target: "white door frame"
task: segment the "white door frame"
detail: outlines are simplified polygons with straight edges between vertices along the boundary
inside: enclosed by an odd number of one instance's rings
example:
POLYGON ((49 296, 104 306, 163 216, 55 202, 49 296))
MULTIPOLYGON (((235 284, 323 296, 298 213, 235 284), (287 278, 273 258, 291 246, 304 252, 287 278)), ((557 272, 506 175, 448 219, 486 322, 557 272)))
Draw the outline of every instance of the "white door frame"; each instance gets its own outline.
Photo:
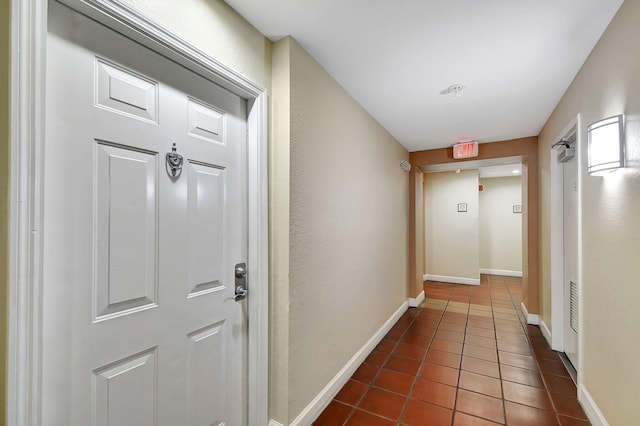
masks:
MULTIPOLYGON (((40 411, 42 315, 42 218, 45 103, 45 60, 47 29, 47 0, 11 0, 11 137, 9 223, 9 264, 8 371, 7 424, 19 426, 36 426, 41 424, 40 411)), ((134 10, 114 0, 60 0, 61 2, 174 61, 247 100, 248 110, 247 126, 248 148, 248 273, 250 278, 248 304, 249 325, 248 340, 248 426, 259 426, 268 424, 268 288, 267 97, 266 90, 227 67, 134 10)))
MULTIPOLYGON (((543 322, 542 331, 550 342, 551 348, 556 351, 564 352, 565 333, 564 326, 565 307, 564 272, 563 209, 563 169, 561 164, 557 162, 557 151, 550 149, 550 267, 551 289, 551 332, 543 322)), ((575 158, 577 169, 577 227, 578 231, 577 240, 577 277, 579 287, 582 280, 582 260, 581 249, 582 245, 581 226, 582 218, 581 211, 582 199, 581 194, 582 176, 580 171, 583 160, 582 148, 584 143, 581 132, 581 118, 579 113, 560 134, 552 141, 557 141, 576 132, 575 158)), ((581 359, 581 329, 582 321, 581 304, 579 300, 578 325, 578 359, 581 359)), ((578 375, 578 384, 582 381, 579 367, 576 366, 578 375)), ((580 297, 582 292, 578 292, 580 297)))

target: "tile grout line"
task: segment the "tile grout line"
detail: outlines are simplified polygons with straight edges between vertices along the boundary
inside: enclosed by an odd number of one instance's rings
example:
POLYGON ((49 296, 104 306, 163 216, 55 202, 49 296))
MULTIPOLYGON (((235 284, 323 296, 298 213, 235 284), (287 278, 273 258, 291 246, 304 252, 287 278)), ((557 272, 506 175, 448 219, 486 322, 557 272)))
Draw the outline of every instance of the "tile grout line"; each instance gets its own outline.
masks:
MULTIPOLYGON (((508 424, 506 408, 506 401, 503 383, 502 370, 502 364, 500 361, 500 355, 496 329, 495 316, 494 318, 494 332, 496 340, 496 346, 498 361, 498 368, 499 372, 500 384, 502 395, 502 400, 504 419, 504 424, 508 424)), ((508 286, 506 286, 512 306, 515 310, 515 305, 513 301, 513 297, 508 286)), ((492 312, 493 310, 493 303, 492 305, 492 312)))
MULTIPOLYGON (((470 303, 469 303, 467 307, 467 314, 465 323, 465 327, 463 341, 462 349, 458 371, 458 379, 456 383, 455 396, 454 403, 452 411, 451 424, 452 426, 455 419, 455 415, 458 402, 458 395, 460 388, 460 378, 462 371, 462 363, 464 355, 464 349, 466 342, 466 332, 469 321, 469 317, 470 303)), ((470 297, 468 301, 470 302, 470 297)))
MULTIPOLYGON (((414 390, 425 362, 427 356, 435 338, 435 335, 442 321, 445 312, 449 302, 448 300, 444 307, 436 325, 434 334, 431 338, 429 343, 423 356, 418 370, 415 375, 411 388, 406 396, 406 400, 397 423, 399 425, 403 419, 404 415, 405 415, 414 390)), ((420 314, 419 312, 414 318, 412 324, 420 314)))
MULTIPOLYGON (((540 361, 553 358, 539 358, 533 344, 533 338, 539 339, 534 329, 526 323, 526 319, 519 312, 519 307, 514 298, 518 290, 502 276, 500 280, 493 280, 487 279, 485 284, 486 290, 480 291, 482 287, 474 288, 464 292, 451 288, 435 289, 435 292, 427 291, 430 297, 417 309, 415 314, 403 316, 396 324, 402 321, 404 330, 395 338, 392 346, 388 352, 384 351, 383 362, 378 366, 376 361, 367 364, 377 369, 359 398, 355 401, 353 405, 338 401, 345 405, 350 406, 351 410, 343 422, 343 426, 353 419, 357 409, 383 419, 392 420, 380 414, 362 409, 361 404, 368 393, 374 388, 386 391, 405 398, 404 403, 395 424, 400 426, 408 411, 408 407, 419 381, 430 351, 435 349, 434 342, 438 333, 442 331, 454 333, 459 333, 455 327, 442 328, 448 317, 454 319, 464 315, 461 351, 457 370, 458 374, 451 413, 450 424, 454 424, 458 406, 458 398, 460 390, 462 367, 466 346, 485 348, 480 340, 478 345, 467 341, 467 337, 487 338, 485 333, 477 334, 468 334, 468 328, 474 325, 471 319, 473 305, 479 307, 476 317, 483 319, 487 313, 484 308, 491 313, 491 324, 493 328, 492 332, 498 369, 498 378, 500 385, 500 393, 502 397, 504 424, 508 422, 506 406, 507 402, 514 402, 506 400, 504 384, 506 380, 503 375, 499 344, 497 335, 498 327, 507 328, 501 332, 509 334, 521 334, 509 329, 517 324, 523 332, 528 355, 524 353, 521 340, 511 340, 508 336, 505 342, 506 348, 504 352, 518 356, 531 356, 536 366, 536 374, 540 377, 541 383, 550 404, 550 408, 543 408, 539 404, 531 405, 525 402, 524 406, 541 411, 553 411, 554 418, 559 425, 561 416, 582 421, 582 417, 575 417, 571 414, 563 414, 557 409, 548 380, 544 376, 540 361), (406 395, 398 391, 374 386, 374 382, 380 377, 382 370, 394 356, 418 361, 419 365, 406 395), (403 338, 407 336, 412 327, 417 327, 421 317, 426 321, 432 321, 436 324, 424 324, 425 327, 435 328, 426 347, 411 343, 405 344, 424 348, 424 353, 418 360, 410 355, 406 356, 396 353, 403 338), (426 307, 426 302, 430 300, 437 301, 431 309, 426 307), (427 308, 434 314, 438 313, 436 318, 427 317, 427 308)), ((515 381, 519 385, 539 389, 539 385, 533 385, 525 382, 515 381)), ((449 408, 426 399, 424 403, 438 407, 449 408)), ((449 342, 457 342, 453 335, 439 339, 449 342)), ((472 358, 486 361, 481 352, 475 354, 472 358)), ((450 347, 447 349, 438 349, 450 354, 455 354, 455 349, 450 347)), ((489 419, 475 414, 464 413, 475 418, 489 420, 489 419)), ((565 377, 554 371, 548 375, 555 377, 565 377)), ((557 394, 576 396, 571 393, 560 390, 557 394)), ((407 375, 405 371, 386 369, 392 372, 407 375)), ((544 348, 542 343, 537 340, 535 348, 544 348)), ((489 393, 469 391, 491 397, 489 393)), ((448 386, 447 382, 435 382, 448 386)), ((448 367, 444 363, 437 366, 448 367)), ((452 321, 451 326, 459 323, 452 321)), ((523 368, 514 365, 513 368, 523 368)))
MULTIPOLYGON (((388 353, 387 357, 381 366, 374 366, 378 368, 378 370, 367 385, 366 389, 352 407, 352 409, 350 413, 345 419, 342 426, 345 426, 353 416, 364 398, 368 393, 371 389, 376 378, 379 376, 380 372, 389 359, 392 353, 393 353, 400 342, 401 338, 406 334, 407 328, 398 339, 391 350, 392 351, 388 353)), ((374 348, 372 352, 376 350, 377 347, 385 338, 389 332, 387 332, 380 342, 374 348)), ((361 409, 361 410, 375 415, 379 417, 386 418, 375 413, 372 413, 369 411, 361 409)), ((359 368, 365 363, 368 357, 364 359, 359 368)), ((393 328, 400 320, 402 317, 391 327, 393 328)), ((414 318, 411 323, 416 319, 414 318)))
MULTIPOLYGON (((352 410, 345 420, 342 426, 345 426, 352 417, 357 409, 385 419, 389 419, 377 413, 375 413, 358 407, 365 396, 374 386, 373 384, 386 364, 394 353, 396 349, 401 342, 402 338, 406 335, 409 329, 419 315, 419 313, 412 318, 404 332, 399 336, 392 349, 388 354, 384 363, 378 367, 378 370, 371 380, 367 385, 365 392, 360 397, 356 403, 352 406, 352 410)), ((406 395, 407 400, 404 405, 403 409, 400 414, 400 416, 396 422, 397 426, 399 424, 408 403, 409 396, 406 395)), ((419 374, 416 373, 410 392, 412 391, 419 374)), ((432 338, 423 357, 423 360, 425 358, 433 339, 432 338)), ((399 393, 383 388, 381 389, 399 395, 399 393)), ((394 326, 398 324, 401 321, 399 319, 394 326)), ((392 371, 403 374, 402 372, 391 370, 392 371)), ((363 363, 366 363, 366 357, 363 363)))

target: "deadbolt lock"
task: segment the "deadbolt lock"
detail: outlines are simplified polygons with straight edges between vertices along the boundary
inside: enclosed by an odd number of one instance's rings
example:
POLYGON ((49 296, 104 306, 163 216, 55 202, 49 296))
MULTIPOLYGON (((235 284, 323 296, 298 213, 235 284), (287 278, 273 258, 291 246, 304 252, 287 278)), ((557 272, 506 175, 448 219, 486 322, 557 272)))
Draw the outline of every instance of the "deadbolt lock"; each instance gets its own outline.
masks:
POLYGON ((247 281, 246 277, 247 275, 246 266, 245 262, 236 264, 234 269, 235 281, 235 289, 234 300, 238 301, 244 299, 247 294, 247 281))

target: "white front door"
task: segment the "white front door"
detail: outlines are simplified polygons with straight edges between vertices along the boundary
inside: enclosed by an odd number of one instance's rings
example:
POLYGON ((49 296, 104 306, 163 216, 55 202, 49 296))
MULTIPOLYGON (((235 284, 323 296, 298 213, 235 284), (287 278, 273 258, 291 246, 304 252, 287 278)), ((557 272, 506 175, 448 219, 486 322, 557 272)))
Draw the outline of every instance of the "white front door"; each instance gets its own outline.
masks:
POLYGON ((235 299, 234 265, 247 260, 246 102, 220 87, 55 2, 50 2, 47 44, 46 119, 44 185, 42 425, 94 425, 131 426, 164 425, 246 425, 246 398, 247 330, 246 301, 235 299), (171 169, 165 159, 173 146, 184 161, 181 171, 171 169))
POLYGON ((575 158, 563 163, 563 270, 564 314, 564 351, 574 367, 578 368, 578 272, 577 240, 578 234, 577 201, 577 162, 575 158))

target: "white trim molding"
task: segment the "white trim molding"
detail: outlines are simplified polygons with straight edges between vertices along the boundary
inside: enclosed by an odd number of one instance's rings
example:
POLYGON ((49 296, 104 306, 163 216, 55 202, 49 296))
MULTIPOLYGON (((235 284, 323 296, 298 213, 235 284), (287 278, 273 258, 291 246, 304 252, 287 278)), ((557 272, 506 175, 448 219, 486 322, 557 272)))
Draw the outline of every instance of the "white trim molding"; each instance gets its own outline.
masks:
POLYGON ((521 304, 521 309, 527 320, 527 324, 534 325, 539 325, 540 319, 540 318, 539 314, 530 314, 527 309, 524 303, 522 301, 521 304))
POLYGON ((408 303, 409 307, 418 307, 422 302, 425 298, 425 293, 423 289, 416 297, 417 298, 408 298, 408 303))
MULTIPOLYGON (((408 310, 408 302, 405 301, 378 330, 353 356, 342 368, 290 424, 290 426, 304 426, 312 424, 347 382, 362 363, 400 318, 408 310)), ((272 420, 268 424, 275 426, 280 424, 272 420)))
POLYGON ((9 225, 8 340, 7 361, 8 365, 7 390, 7 424, 19 426, 40 424, 39 409, 40 400, 41 304, 42 287, 40 282, 42 242, 42 176, 45 80, 44 76, 47 11, 47 2, 36 0, 11 0, 11 47, 10 152, 9 225))
POLYGON ((580 384, 578 390, 578 399, 584 410, 586 415, 593 426, 610 426, 603 414, 590 394, 587 390, 584 385, 580 384))
POLYGON ((423 274, 423 280, 425 281, 429 280, 430 281, 436 281, 449 283, 469 285, 480 285, 480 278, 475 279, 475 278, 454 277, 450 276, 445 276, 429 274, 423 274))
POLYGON ((161 55, 178 63, 198 74, 229 90, 233 93, 248 100, 254 99, 266 93, 265 89, 245 77, 181 38, 120 0, 55 0, 79 12, 92 18, 115 31, 128 37, 161 55))
POLYGON ((544 320, 540 317, 539 326, 541 331, 543 335, 550 347, 551 347, 552 338, 552 334, 544 320))
MULTIPOLYGON (((41 397, 42 284, 41 280, 42 214, 43 183, 42 178, 44 137, 47 16, 47 0, 11 0, 11 101, 9 239, 8 385, 7 402, 7 423, 16 426, 39 426, 42 422, 40 411, 41 397)), ((267 95, 266 90, 117 0, 58 0, 73 9, 128 37, 247 100, 248 222, 248 272, 252 278, 248 307, 250 318, 248 356, 248 426, 258 426, 268 424, 268 192, 268 160, 267 95)))
POLYGON ((480 271, 481 274, 495 275, 502 276, 518 277, 522 277, 522 271, 503 270, 495 269, 485 269, 481 268, 480 271))

